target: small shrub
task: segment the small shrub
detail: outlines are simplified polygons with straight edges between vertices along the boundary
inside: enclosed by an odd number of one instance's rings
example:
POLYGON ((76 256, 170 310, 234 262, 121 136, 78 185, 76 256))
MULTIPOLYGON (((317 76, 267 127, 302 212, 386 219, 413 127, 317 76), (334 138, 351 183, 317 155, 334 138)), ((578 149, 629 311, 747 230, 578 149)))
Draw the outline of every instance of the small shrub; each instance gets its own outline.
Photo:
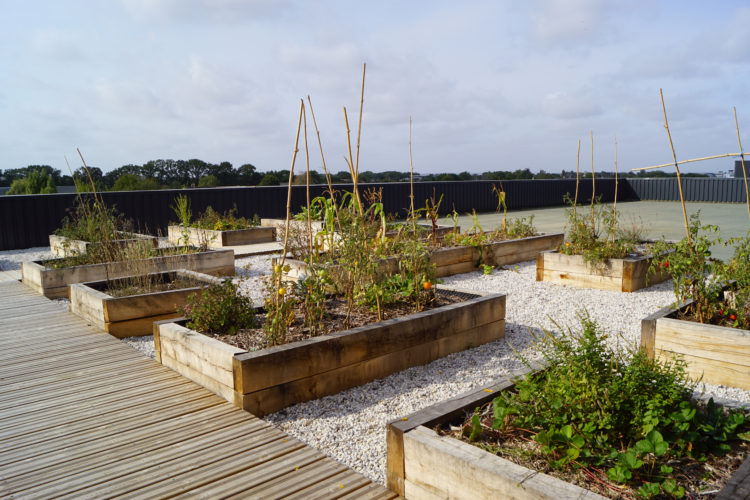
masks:
POLYGON ((235 335, 239 329, 252 328, 255 324, 255 312, 251 299, 239 292, 237 284, 230 280, 226 280, 221 284, 212 284, 205 288, 201 294, 191 294, 188 298, 186 304, 182 309, 182 313, 188 318, 187 327, 203 333, 224 334, 235 335))

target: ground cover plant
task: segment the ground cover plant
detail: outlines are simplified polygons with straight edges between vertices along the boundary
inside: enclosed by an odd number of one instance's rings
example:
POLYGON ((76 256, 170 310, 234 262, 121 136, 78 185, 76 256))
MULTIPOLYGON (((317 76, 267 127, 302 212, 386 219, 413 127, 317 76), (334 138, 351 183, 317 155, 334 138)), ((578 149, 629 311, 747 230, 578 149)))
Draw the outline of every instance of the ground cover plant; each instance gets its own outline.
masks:
POLYGON ((537 342, 549 368, 518 381, 513 392, 504 392, 483 409, 479 409, 461 426, 450 432, 487 450, 516 462, 563 478, 608 496, 620 498, 681 497, 717 489, 741 462, 748 449, 750 421, 745 413, 719 408, 713 401, 697 402, 692 399, 694 386, 686 376, 684 361, 665 362, 651 360, 644 351, 615 352, 606 345, 606 337, 592 320, 582 314, 580 331, 568 330, 567 335, 557 336, 547 334, 537 342))

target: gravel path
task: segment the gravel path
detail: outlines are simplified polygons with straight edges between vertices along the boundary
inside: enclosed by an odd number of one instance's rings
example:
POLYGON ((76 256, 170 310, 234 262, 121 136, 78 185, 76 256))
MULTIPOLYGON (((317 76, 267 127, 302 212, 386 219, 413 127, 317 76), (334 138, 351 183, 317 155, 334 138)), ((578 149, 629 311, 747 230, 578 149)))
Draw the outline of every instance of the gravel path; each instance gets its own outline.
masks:
MULTIPOLYGON (((385 425, 390 421, 497 379, 522 367, 515 350, 533 359, 536 355, 531 332, 540 333, 544 328, 554 332, 579 324, 578 315, 585 311, 609 334, 608 341, 617 348, 636 346, 640 338, 640 323, 642 318, 674 301, 671 281, 632 293, 624 293, 572 288, 535 281, 535 262, 530 261, 485 275, 477 271, 444 279, 443 285, 477 292, 506 294, 506 339, 450 355, 424 366, 411 368, 382 379, 327 397, 293 406, 265 417, 285 431, 381 484, 385 483, 385 425)), ((271 255, 237 259, 238 272, 243 278, 240 287, 256 301, 262 301, 262 276, 269 274, 271 255)), ((17 269, 20 261, 41 259, 49 249, 35 248, 16 252, 0 252, 0 269, 17 269)), ((699 389, 728 403, 739 404, 750 402, 750 391, 718 386, 701 385, 699 389)), ((123 339, 135 348, 153 357, 153 341, 151 337, 123 339)), ((67 307, 65 301, 59 301, 62 307, 67 307)))

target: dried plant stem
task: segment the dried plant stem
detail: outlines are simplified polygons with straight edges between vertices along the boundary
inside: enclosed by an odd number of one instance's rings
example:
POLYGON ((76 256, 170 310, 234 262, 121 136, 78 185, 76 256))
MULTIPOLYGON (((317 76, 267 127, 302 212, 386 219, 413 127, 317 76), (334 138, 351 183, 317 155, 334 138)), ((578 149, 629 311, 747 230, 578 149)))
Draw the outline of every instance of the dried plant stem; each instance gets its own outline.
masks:
POLYGON ((299 150, 298 146, 304 108, 304 101, 301 102, 295 141, 288 182, 288 192, 286 210, 286 215, 284 241, 281 264, 282 268, 285 262, 288 249, 288 242, 290 227, 291 205, 291 201, 292 185, 294 168, 296 161, 296 157, 299 150))
POLYGON ((664 124, 668 137, 668 139, 674 163, 674 167, 676 172, 680 197, 687 240, 692 249, 692 242, 690 234, 686 208, 685 203, 681 180, 681 175, 677 161, 676 154, 668 124, 666 109, 663 97, 663 92, 660 87, 660 96, 663 110, 664 120, 664 124))
POLYGON ((309 242, 309 248, 311 259, 313 258, 313 236, 311 220, 310 180, 310 165, 308 143, 307 130, 306 113, 304 104, 304 100, 301 100, 301 105, 303 113, 303 120, 304 142, 305 148, 306 170, 306 193, 307 215, 307 223, 309 242))
MULTIPOLYGON (((678 165, 683 164, 701 161, 721 158, 730 157, 736 157, 742 155, 739 153, 728 153, 726 154, 722 154, 710 156, 684 160, 676 162, 678 165)), ((631 171, 642 171, 668 167, 675 165, 674 161, 673 163, 664 164, 637 168, 631 169, 631 171)))
POLYGON ((85 169, 91 185, 92 187, 92 191, 94 196, 95 202, 99 203, 103 203, 103 199, 101 201, 97 195, 96 186, 91 175, 90 170, 85 161, 81 153, 79 148, 76 148, 77 151, 85 169))
POLYGON ((747 173, 744 156, 744 152, 742 146, 740 135, 736 110, 736 107, 733 107, 738 142, 740 153, 741 162, 746 192, 746 204, 749 218, 750 216, 750 191, 748 188, 748 182, 747 173))
POLYGON ((595 182, 594 159, 594 152, 593 131, 590 131, 591 145, 591 159, 592 181, 591 209, 591 216, 592 228, 594 228, 595 222, 595 210, 594 206, 595 200, 595 182))
POLYGON ((581 141, 582 140, 578 139, 578 152, 576 155, 576 195, 573 199, 573 213, 576 213, 576 205, 578 205, 578 184, 581 174, 581 141))

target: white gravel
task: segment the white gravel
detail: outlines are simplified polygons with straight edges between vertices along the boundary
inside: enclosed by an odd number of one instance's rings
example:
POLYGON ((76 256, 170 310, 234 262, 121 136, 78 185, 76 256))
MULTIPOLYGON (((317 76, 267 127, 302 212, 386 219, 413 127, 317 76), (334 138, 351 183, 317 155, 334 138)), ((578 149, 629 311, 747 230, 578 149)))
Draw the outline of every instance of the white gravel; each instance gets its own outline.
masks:
MULTIPOLYGON (((382 379, 330 396, 293 406, 265 417, 285 431, 381 484, 385 483, 385 427, 388 422, 495 380, 512 371, 523 368, 515 350, 532 359, 536 355, 530 331, 541 332, 541 328, 553 331, 579 325, 577 315, 585 310, 609 334, 608 342, 619 349, 639 344, 641 319, 674 301, 671 281, 632 293, 623 293, 573 288, 535 281, 535 262, 530 261, 485 275, 480 272, 468 273, 444 279, 443 286, 478 292, 506 294, 506 337, 502 340, 450 355, 424 366, 411 368, 382 379)), ((237 266, 242 289, 258 303, 263 299, 262 277, 269 274, 272 255, 237 259, 237 266)), ((699 389, 725 403, 737 405, 750 403, 750 391, 702 384, 699 389)), ((0 269, 16 269, 22 260, 35 260, 49 256, 48 247, 0 253, 0 269)), ((135 348, 153 357, 153 340, 150 336, 122 339, 135 348)), ((58 301, 62 307, 67 307, 66 301, 58 301)))
POLYGON ((49 247, 35 247, 21 250, 10 250, 0 251, 0 271, 17 270, 21 269, 21 262, 28 261, 32 261, 50 258, 54 257, 49 247))

